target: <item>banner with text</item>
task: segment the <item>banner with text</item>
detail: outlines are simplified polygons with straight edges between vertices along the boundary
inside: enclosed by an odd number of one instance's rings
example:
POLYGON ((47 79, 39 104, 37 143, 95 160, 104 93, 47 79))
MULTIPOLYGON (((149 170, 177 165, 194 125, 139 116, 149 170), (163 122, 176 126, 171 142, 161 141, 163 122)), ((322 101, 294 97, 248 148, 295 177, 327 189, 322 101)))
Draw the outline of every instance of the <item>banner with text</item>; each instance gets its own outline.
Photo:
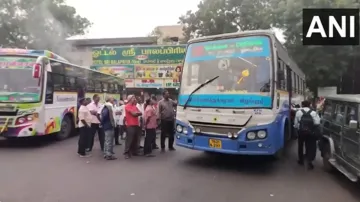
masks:
POLYGON ((186 49, 186 45, 178 45, 174 46, 141 46, 135 47, 127 46, 129 47, 100 48, 93 48, 92 54, 93 60, 93 65, 117 65, 140 64, 182 64, 184 59, 186 49))
POLYGON ((134 78, 134 65, 119 65, 117 66, 91 66, 90 69, 96 70, 101 72, 104 73, 112 75, 125 79, 130 79, 134 78))
POLYGON ((135 88, 162 88, 164 87, 163 83, 163 79, 135 79, 135 88))
POLYGON ((166 79, 167 82, 171 82, 170 88, 173 88, 174 86, 178 86, 180 81, 182 69, 181 66, 171 65, 162 65, 158 66, 154 65, 135 65, 135 78, 140 79, 149 79, 162 80, 166 79))

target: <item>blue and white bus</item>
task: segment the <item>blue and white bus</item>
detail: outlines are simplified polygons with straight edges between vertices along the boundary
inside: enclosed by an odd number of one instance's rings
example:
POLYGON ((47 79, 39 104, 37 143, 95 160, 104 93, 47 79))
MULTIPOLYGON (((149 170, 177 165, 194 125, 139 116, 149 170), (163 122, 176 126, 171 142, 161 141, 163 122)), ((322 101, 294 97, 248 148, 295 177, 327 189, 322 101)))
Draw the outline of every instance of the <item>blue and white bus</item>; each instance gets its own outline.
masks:
POLYGON ((176 117, 176 144, 181 147, 203 151, 245 155, 272 155, 280 157, 287 142, 291 137, 291 130, 292 122, 290 114, 292 104, 299 104, 304 100, 305 90, 305 75, 289 56, 286 50, 271 31, 259 30, 203 37, 191 40, 188 44, 184 63, 176 117))

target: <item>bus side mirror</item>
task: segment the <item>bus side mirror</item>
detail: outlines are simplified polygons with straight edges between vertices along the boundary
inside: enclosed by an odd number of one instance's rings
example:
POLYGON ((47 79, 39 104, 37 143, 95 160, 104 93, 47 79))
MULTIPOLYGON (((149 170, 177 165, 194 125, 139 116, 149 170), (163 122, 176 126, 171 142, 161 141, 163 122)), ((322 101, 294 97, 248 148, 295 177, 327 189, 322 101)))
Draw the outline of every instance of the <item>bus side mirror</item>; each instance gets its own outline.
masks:
POLYGON ((352 129, 357 129, 358 127, 358 121, 354 120, 350 120, 349 124, 349 128, 352 129))
POLYGON ((32 74, 33 78, 38 79, 41 77, 41 68, 42 70, 41 64, 37 63, 33 66, 33 70, 32 74))

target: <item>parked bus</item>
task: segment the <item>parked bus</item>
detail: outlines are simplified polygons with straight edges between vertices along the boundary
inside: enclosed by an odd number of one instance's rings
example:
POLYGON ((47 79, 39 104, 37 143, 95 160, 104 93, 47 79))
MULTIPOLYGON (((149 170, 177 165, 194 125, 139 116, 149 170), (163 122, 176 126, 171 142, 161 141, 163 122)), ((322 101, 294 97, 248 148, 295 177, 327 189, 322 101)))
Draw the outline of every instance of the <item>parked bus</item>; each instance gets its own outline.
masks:
POLYGON ((188 44, 183 69, 176 119, 176 144, 182 147, 197 150, 230 154, 251 155, 273 155, 280 158, 288 139, 291 140, 291 132, 292 121, 290 115, 292 103, 299 104, 304 100, 305 90, 305 75, 289 56, 286 50, 271 31, 248 31, 243 32, 204 37, 190 40, 188 44))
POLYGON ((77 119, 78 99, 82 97, 90 97, 95 94, 99 94, 103 98, 107 93, 120 99, 120 94, 124 86, 124 81, 119 78, 75 65, 71 64, 63 58, 49 51, 43 51, 16 49, 0 49, 0 137, 7 138, 37 136, 55 134, 58 139, 62 140, 74 134, 77 123, 77 119))

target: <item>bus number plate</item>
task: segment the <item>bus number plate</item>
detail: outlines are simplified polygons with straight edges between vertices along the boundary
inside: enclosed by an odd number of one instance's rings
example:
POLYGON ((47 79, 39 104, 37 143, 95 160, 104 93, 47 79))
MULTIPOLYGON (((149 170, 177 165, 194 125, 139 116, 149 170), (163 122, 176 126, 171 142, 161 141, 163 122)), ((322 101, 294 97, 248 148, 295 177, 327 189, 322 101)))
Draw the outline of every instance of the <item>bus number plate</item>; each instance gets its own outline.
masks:
POLYGON ((220 149, 222 148, 222 144, 221 140, 211 139, 209 141, 209 147, 213 148, 220 149))

